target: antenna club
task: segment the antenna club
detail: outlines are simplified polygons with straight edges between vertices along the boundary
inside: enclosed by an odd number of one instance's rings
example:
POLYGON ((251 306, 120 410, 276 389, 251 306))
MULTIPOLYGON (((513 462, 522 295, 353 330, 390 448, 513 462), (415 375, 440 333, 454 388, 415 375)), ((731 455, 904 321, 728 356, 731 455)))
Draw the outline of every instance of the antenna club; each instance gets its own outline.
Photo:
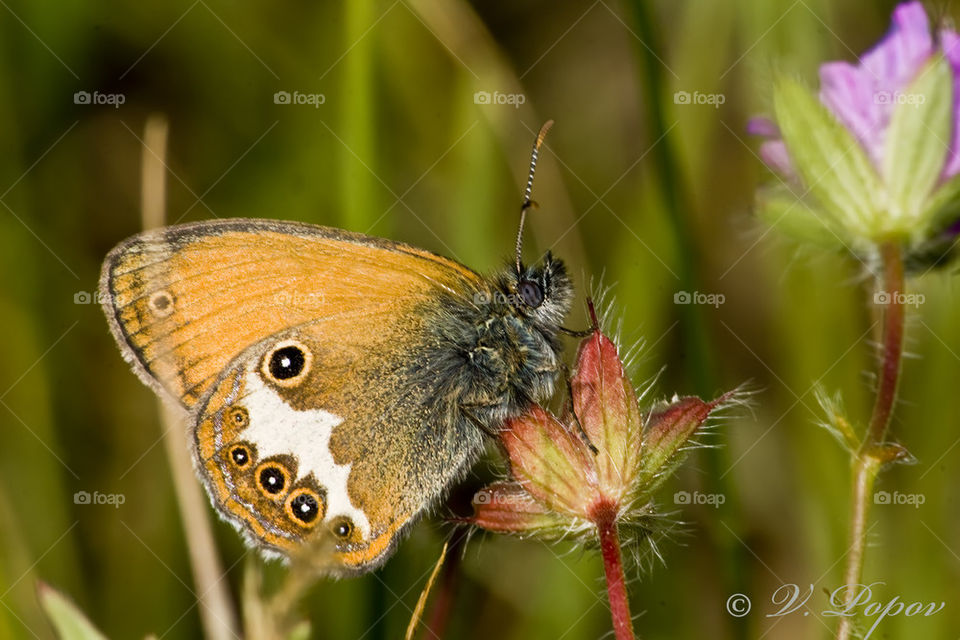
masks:
POLYGON ((555 122, 552 119, 545 122, 542 126, 537 137, 535 145, 535 149, 537 150, 541 147, 546 135, 555 122))

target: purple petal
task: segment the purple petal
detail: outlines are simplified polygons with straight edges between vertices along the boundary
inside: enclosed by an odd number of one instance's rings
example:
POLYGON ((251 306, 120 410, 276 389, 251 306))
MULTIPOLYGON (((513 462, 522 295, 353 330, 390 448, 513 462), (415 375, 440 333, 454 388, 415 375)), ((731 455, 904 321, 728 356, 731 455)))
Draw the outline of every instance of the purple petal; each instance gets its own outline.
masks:
POLYGON ((789 179, 797 179, 797 175, 794 169, 785 144, 782 140, 770 140, 762 144, 759 150, 759 154, 764 163, 773 170, 782 176, 789 179))
POLYGON ((780 138, 780 130, 774 121, 765 117, 755 117, 748 121, 746 128, 747 134, 763 136, 769 139, 761 144, 759 151, 759 156, 770 169, 787 179, 798 181, 798 177, 792 165, 785 144, 780 138))
POLYGON ((897 6, 894 10, 891 29, 877 45, 862 57, 862 67, 875 78, 879 89, 897 90, 911 80, 934 51, 928 18, 921 2, 914 1, 897 6))
MULTIPOLYGON (((857 139, 875 166, 879 168, 882 164, 886 136, 894 109, 900 102, 900 96, 917 77, 940 47, 953 72, 953 126, 941 181, 960 174, 960 35, 949 29, 941 29, 935 44, 928 17, 921 2, 914 0, 897 6, 893 11, 890 28, 886 35, 854 65, 846 62, 829 62, 820 67, 820 99, 841 124, 857 139)), ((782 175, 796 177, 788 152, 779 137, 774 123, 764 119, 754 119, 748 125, 747 132, 771 138, 761 146, 760 154, 766 164, 782 175)))
POLYGON ((942 175, 941 180, 949 179, 960 172, 960 128, 958 124, 960 120, 960 36, 955 32, 949 29, 943 29, 940 33, 940 39, 944 55, 951 67, 954 79, 953 92, 953 116, 952 120, 953 128, 949 149, 942 175))
POLYGON ((892 111, 892 95, 878 90, 874 79, 869 73, 846 62, 832 62, 821 65, 820 70, 821 88, 820 95, 821 101, 831 110, 838 119, 859 141, 875 164, 879 166, 882 157, 884 133, 892 111))
POLYGON ((951 29, 944 28, 940 32, 940 40, 943 53, 950 64, 953 71, 956 74, 960 73, 960 37, 956 32, 951 29))
POLYGON ((778 127, 772 119, 764 117, 753 117, 747 123, 746 128, 746 132, 751 135, 756 135, 773 138, 779 138, 781 134, 778 127))

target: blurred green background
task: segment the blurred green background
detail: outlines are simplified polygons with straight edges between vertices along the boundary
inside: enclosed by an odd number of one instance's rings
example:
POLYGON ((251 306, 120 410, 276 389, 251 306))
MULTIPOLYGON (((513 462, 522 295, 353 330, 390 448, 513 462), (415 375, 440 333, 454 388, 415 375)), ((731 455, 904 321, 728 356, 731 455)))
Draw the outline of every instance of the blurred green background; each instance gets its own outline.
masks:
MULTIPOLYGON (((200 618, 153 395, 122 362, 98 305, 88 304, 106 251, 139 228, 140 156, 145 117, 157 111, 170 117, 168 218, 173 222, 248 215, 320 223, 407 241, 488 272, 510 255, 531 140, 543 120, 556 120, 541 160, 527 242, 528 258, 550 249, 567 259, 582 297, 601 284, 611 286, 624 344, 646 343, 632 369, 638 386, 665 367, 656 392, 711 396, 747 381, 755 391, 752 411, 738 412, 707 438, 719 448, 697 450, 662 493, 661 508, 685 523, 650 571, 631 570, 630 595, 642 638, 828 638, 834 629, 824 593, 839 586, 848 524, 848 460, 818 421, 814 383, 842 392, 850 415, 862 424, 870 408, 876 319, 863 267, 852 258, 801 251, 751 218, 753 190, 768 177, 743 129, 749 116, 766 111, 772 73, 785 69, 814 81, 819 61, 855 58, 886 32, 892 2, 806 0, 597 3, 391 1, 239 3, 206 0, 138 3, 4 0, 0 9, 0 303, 4 347, 0 370, 0 638, 53 637, 35 599, 40 579, 68 594, 110 638, 199 638, 200 618), (814 589, 809 611, 774 618, 773 593, 788 582, 814 589), (724 495, 723 507, 674 504, 676 490, 724 495), (124 494, 122 506, 74 504, 77 491, 124 494), (750 595, 754 610, 739 620, 724 605, 735 591, 750 595), (723 304, 675 305, 680 292, 723 295, 723 304), (323 104, 276 104, 279 91, 323 96, 323 104), (124 104, 77 104, 75 92, 123 96, 124 104), (722 96, 722 105, 684 103, 675 92, 722 96)), ((960 626, 960 455, 956 393, 960 355, 960 312, 949 273, 910 282, 926 301, 910 313, 907 362, 893 432, 920 461, 884 474, 878 489, 924 496, 924 505, 875 505, 865 579, 878 582, 877 599, 948 603, 935 617, 888 619, 873 638, 954 638, 960 626)), ((599 557, 590 551, 476 534, 463 551, 446 638, 599 638, 610 629, 599 557)), ((315 585, 304 605, 318 638, 398 638, 450 528, 433 519, 419 525, 385 568, 373 576, 315 585)), ((217 521, 215 535, 233 595, 239 592, 247 554, 234 530, 217 521)), ((953 3, 936 3, 934 16, 960 15, 953 3)), ((580 303, 568 324, 586 324, 580 303)))

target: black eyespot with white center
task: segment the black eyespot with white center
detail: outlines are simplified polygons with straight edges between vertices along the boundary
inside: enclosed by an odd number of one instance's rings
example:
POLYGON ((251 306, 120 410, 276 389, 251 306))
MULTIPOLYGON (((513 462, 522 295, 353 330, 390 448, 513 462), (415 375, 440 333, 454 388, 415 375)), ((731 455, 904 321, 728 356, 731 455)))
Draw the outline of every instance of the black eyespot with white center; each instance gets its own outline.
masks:
POLYGON ((296 518, 304 522, 310 522, 314 520, 318 514, 319 508, 316 499, 308 494, 301 494, 293 504, 293 511, 296 518))
POLYGON ((268 497, 275 498, 282 494, 287 484, 288 475, 285 469, 275 463, 265 463, 256 471, 256 481, 259 489, 268 497))
POLYGON ((299 525, 305 527, 312 527, 323 518, 325 506, 322 497, 310 488, 301 487, 292 491, 286 502, 287 514, 299 525))
POLYGON ((349 539, 353 532, 354 526, 352 522, 349 518, 341 516, 335 519, 331 524, 331 529, 335 536, 343 540, 349 539))
POLYGON ((312 353, 306 345, 293 340, 286 340, 275 345, 264 357, 261 370, 267 380, 277 385, 285 387, 293 387, 299 385, 306 377, 312 363, 312 353))
POLYGON ((272 376, 279 380, 285 380, 296 377, 302 372, 305 364, 305 357, 303 352, 297 346, 288 346, 277 350, 272 353, 269 365, 272 376))
POLYGON ((232 427, 240 429, 246 428, 249 424, 249 413, 244 407, 236 406, 230 408, 227 412, 227 419, 232 427))
POLYGON ((251 455, 249 449, 244 445, 235 445, 230 451, 230 458, 235 466, 241 469, 247 467, 251 461, 251 455))
POLYGON ((518 294, 525 305, 531 308, 537 308, 544 302, 544 292, 540 285, 536 282, 532 280, 521 280, 518 286, 518 294))

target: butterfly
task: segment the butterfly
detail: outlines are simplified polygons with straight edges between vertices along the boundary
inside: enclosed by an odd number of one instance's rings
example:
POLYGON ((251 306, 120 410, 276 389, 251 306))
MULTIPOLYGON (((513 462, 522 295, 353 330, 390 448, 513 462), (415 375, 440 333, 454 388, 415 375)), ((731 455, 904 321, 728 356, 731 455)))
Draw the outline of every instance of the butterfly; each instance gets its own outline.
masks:
POLYGON ((100 293, 108 323, 124 357, 148 386, 187 412, 196 470, 219 514, 264 552, 289 556, 322 530, 333 539, 331 574, 351 575, 381 566, 410 526, 441 499, 483 450, 486 435, 534 403, 547 401, 563 371, 561 325, 573 299, 573 286, 563 263, 548 253, 536 266, 520 262, 524 218, 529 207, 534 167, 548 122, 535 142, 518 235, 515 261, 499 273, 485 277, 450 259, 397 242, 324 226, 254 219, 215 220, 156 229, 129 238, 108 253, 101 272, 100 293))

